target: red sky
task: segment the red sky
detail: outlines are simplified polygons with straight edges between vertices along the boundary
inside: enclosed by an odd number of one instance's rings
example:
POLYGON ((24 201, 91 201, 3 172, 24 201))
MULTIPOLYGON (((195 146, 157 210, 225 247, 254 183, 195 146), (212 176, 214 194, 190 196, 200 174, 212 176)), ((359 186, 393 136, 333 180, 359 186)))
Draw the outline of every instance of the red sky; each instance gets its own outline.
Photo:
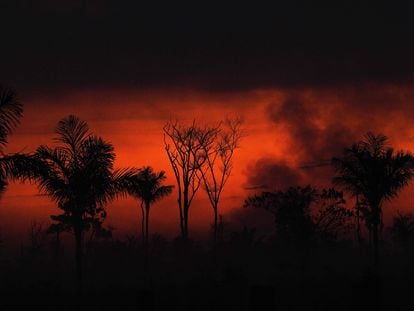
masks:
MULTIPOLYGON (((186 123, 194 119, 201 123, 214 123, 228 115, 241 115, 245 121, 245 130, 247 134, 236 153, 233 173, 225 190, 221 205, 221 212, 228 221, 242 220, 244 215, 236 210, 241 208, 244 199, 251 191, 244 188, 260 186, 266 191, 295 184, 329 185, 332 173, 328 167, 305 169, 299 167, 305 164, 323 161, 338 153, 344 147, 361 138, 366 131, 380 132, 390 137, 393 147, 414 150, 412 127, 414 94, 412 85, 365 84, 356 86, 321 88, 269 89, 258 89, 246 91, 217 92, 201 91, 194 88, 163 88, 144 90, 112 88, 101 89, 97 88, 77 89, 45 95, 33 94, 21 97, 24 108, 24 116, 19 127, 11 137, 7 152, 32 152, 39 144, 52 144, 53 130, 58 120, 70 114, 74 114, 87 121, 92 132, 113 143, 117 154, 116 167, 152 165, 156 170, 166 170, 169 184, 175 183, 163 146, 162 127, 169 118, 176 118, 186 123)), ((49 222, 49 214, 58 213, 57 208, 45 197, 39 196, 34 185, 12 184, 0 202, 0 227, 4 236, 13 235, 23 239, 26 234, 31 220, 49 222)), ((108 206, 107 224, 115 227, 115 234, 139 233, 140 214, 137 203, 131 199, 121 199, 108 206)), ((178 234, 178 210, 175 191, 169 198, 152 208, 151 230, 172 236, 178 234)), ((190 211, 190 232, 206 232, 212 220, 212 212, 201 190, 190 211)), ((397 209, 411 209, 414 187, 410 187, 401 193, 400 199, 392 202, 389 212, 394 214, 397 209)))

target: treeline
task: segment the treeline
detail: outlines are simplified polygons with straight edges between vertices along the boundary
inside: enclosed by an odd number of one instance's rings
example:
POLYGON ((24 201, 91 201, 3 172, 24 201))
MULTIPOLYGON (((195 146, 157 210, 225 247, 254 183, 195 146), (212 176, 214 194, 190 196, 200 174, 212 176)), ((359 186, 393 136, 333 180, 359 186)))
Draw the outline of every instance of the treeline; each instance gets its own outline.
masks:
MULTIPOLYGON (((165 185, 165 171, 156 172, 150 167, 118 169, 114 167, 115 154, 113 146, 100 137, 92 134, 86 122, 72 115, 58 122, 55 131, 56 136, 53 146, 40 146, 32 153, 4 154, 3 149, 0 161, 0 191, 5 192, 8 180, 29 180, 37 184, 40 192, 47 195, 55 202, 61 213, 51 216, 52 223, 46 232, 55 235, 56 249, 59 250, 60 235, 65 232, 72 233, 75 241, 76 287, 78 296, 82 297, 84 276, 83 267, 85 237, 109 237, 112 233, 104 225, 107 204, 117 198, 130 195, 140 202, 142 217, 142 243, 147 266, 149 260, 150 232, 150 211, 152 205, 176 190, 180 229, 179 245, 191 244, 188 217, 193 201, 199 190, 205 191, 214 212, 213 225, 213 252, 217 251, 223 242, 224 223, 220 218, 220 200, 225 186, 231 175, 235 153, 245 134, 241 118, 227 119, 213 126, 202 126, 195 122, 185 125, 177 121, 168 121, 163 129, 165 150, 175 177, 175 185, 165 185)), ((352 240, 364 246, 362 229, 365 225, 372 250, 372 262, 375 292, 379 296, 380 258, 380 243, 383 224, 383 206, 385 202, 394 199, 402 189, 408 185, 414 174, 414 157, 410 152, 396 151, 390 147, 386 136, 367 133, 362 140, 345 149, 340 157, 331 159, 334 170, 333 182, 336 188, 318 189, 311 186, 294 187, 252 195, 245 200, 244 208, 265 210, 274 218, 276 242, 286 248, 309 251, 316 245, 328 245, 339 241, 352 240), (351 208, 345 200, 345 193, 356 200, 351 208)), ((23 112, 22 106, 14 90, 0 86, 0 144, 2 149, 6 146, 9 136, 18 124, 23 112)), ((414 218, 408 214, 399 214, 394 220, 391 232, 403 247, 407 247, 414 238, 414 218)), ((255 242, 254 229, 245 228, 240 232, 235 232, 230 239, 234 245, 241 240, 255 242)))
MULTIPOLYGON (((86 122, 81 120, 73 114, 59 121, 55 129, 56 136, 52 147, 41 145, 33 153, 4 155, 1 159, 0 185, 4 192, 8 180, 29 180, 37 184, 40 192, 50 197, 61 211, 61 214, 50 216, 53 222, 48 229, 48 233, 55 234, 59 243, 61 233, 68 232, 73 234, 75 241, 75 253, 78 296, 82 294, 83 273, 82 262, 85 235, 100 236, 107 236, 111 233, 104 225, 106 214, 105 205, 121 196, 131 195, 140 201, 142 216, 142 233, 144 244, 148 248, 149 238, 149 218, 151 205, 171 193, 173 185, 163 185, 166 177, 164 172, 155 172, 151 167, 118 169, 114 167, 115 154, 113 146, 100 137, 91 133, 86 122)), ((168 122, 164 128, 165 149, 175 176, 177 186, 181 236, 186 241, 189 237, 188 215, 193 199, 200 188, 204 189, 208 196, 210 204, 214 211, 214 239, 217 238, 219 203, 223 189, 231 173, 234 153, 243 135, 241 127, 243 120, 236 118, 223 121, 214 126, 200 126, 194 121, 189 127, 176 122, 168 122)), ((9 135, 18 124, 23 111, 14 89, 0 87, 0 144, 3 148, 7 144, 9 135)))

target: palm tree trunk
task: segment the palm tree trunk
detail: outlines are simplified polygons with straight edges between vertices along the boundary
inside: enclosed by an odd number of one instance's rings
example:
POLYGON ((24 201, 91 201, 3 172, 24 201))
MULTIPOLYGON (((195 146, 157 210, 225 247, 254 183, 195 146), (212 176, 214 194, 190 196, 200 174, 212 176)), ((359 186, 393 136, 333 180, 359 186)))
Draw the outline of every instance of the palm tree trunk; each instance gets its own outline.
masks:
POLYGON ((372 239, 374 255, 374 266, 375 272, 379 272, 379 227, 381 223, 380 208, 379 206, 375 206, 373 210, 373 218, 374 216, 372 227, 372 239))
POLYGON ((356 200, 356 234, 359 248, 360 247, 361 247, 362 238, 361 237, 361 227, 360 220, 361 222, 360 211, 360 205, 359 198, 357 195, 356 200))
POLYGON ((145 244, 145 218, 144 205, 143 207, 144 202, 142 201, 141 200, 141 205, 140 205, 142 217, 141 224, 141 235, 142 243, 145 244))
POLYGON ((145 220, 145 247, 148 248, 149 244, 149 219, 150 207, 150 203, 148 202, 146 202, 145 209, 146 209, 145 220))
POLYGON ((374 296, 376 309, 378 310, 381 305, 381 288, 380 281, 381 283, 380 269, 380 265, 379 242, 379 236, 380 214, 380 207, 376 206, 374 210, 374 222, 372 226, 372 240, 373 244, 374 276, 374 296))
POLYGON ((76 272, 76 285, 77 295, 80 302, 82 296, 83 290, 83 279, 82 258, 82 229, 80 228, 75 228, 75 250, 76 272))
POLYGON ((369 247, 372 247, 373 243, 372 245, 373 241, 373 225, 371 224, 368 225, 369 242, 369 247))
POLYGON ((374 224, 372 231, 373 242, 374 256, 374 268, 377 273, 379 266, 379 237, 378 224, 374 224))
POLYGON ((61 263, 60 252, 61 248, 60 237, 60 230, 57 230, 56 233, 54 249, 54 262, 56 274, 57 285, 60 289, 61 285, 61 263))
POLYGON ((54 253, 55 251, 55 260, 57 264, 59 263, 60 255, 60 233, 59 229, 56 233, 55 248, 54 253))

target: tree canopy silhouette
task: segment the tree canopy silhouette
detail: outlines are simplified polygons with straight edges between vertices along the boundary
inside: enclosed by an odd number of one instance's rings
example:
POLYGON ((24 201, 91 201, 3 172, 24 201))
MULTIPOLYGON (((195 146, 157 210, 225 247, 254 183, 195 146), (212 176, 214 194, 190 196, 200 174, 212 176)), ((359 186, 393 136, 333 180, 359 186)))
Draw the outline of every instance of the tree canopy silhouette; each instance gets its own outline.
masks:
POLYGON ((4 87, 0 85, 0 148, 2 148, 6 145, 8 141, 8 137, 19 123, 23 113, 23 107, 17 97, 15 90, 11 88, 4 87))
POLYGON ((142 221, 143 225, 142 229, 145 245, 148 246, 149 236, 149 222, 150 208, 152 203, 153 204, 172 193, 173 185, 162 185, 166 178, 165 171, 155 172, 152 167, 146 166, 140 170, 137 174, 133 176, 129 183, 128 189, 128 193, 141 201, 141 206, 143 219, 142 221))
POLYGON ((115 153, 112 145, 106 142, 101 138, 90 133, 87 123, 71 115, 59 121, 55 131, 56 135, 55 141, 58 145, 52 148, 44 145, 38 147, 33 157, 34 164, 34 177, 38 184, 41 192, 51 197, 62 211, 62 214, 51 216, 54 228, 74 233, 76 248, 75 253, 77 277, 77 288, 79 296, 82 291, 82 258, 84 233, 90 229, 100 230, 106 215, 105 204, 124 191, 125 181, 133 175, 133 170, 114 170, 115 153))
POLYGON ((414 157, 411 153, 402 151, 395 151, 392 147, 388 146, 388 138, 380 134, 378 135, 368 132, 362 140, 345 149, 342 156, 331 160, 337 174, 333 179, 334 183, 342 187, 354 196, 359 196, 368 208, 368 224, 372 226, 373 243, 374 251, 374 265, 376 270, 378 270, 379 260, 379 227, 382 222, 382 209, 383 203, 396 197, 401 189, 408 185, 413 176, 414 170, 414 157))
POLYGON ((201 178, 199 171, 206 161, 206 152, 214 142, 218 131, 218 127, 201 127, 194 121, 189 126, 181 125, 178 121, 174 122, 170 121, 164 127, 164 140, 165 148, 177 182, 178 198, 177 200, 179 209, 181 237, 184 239, 188 239, 188 217, 191 204, 201 184, 201 178))
POLYGON ((241 129, 242 121, 241 117, 234 119, 227 119, 220 126, 213 143, 203 145, 204 153, 206 158, 204 166, 200 167, 200 172, 204 188, 207 194, 209 201, 214 213, 214 221, 213 226, 214 242, 217 243, 218 227, 218 213, 219 203, 224 188, 231 174, 233 166, 233 158, 235 150, 239 147, 239 143, 243 134, 241 129))
POLYGON ((332 188, 319 191, 311 186, 304 187, 290 187, 286 191, 264 192, 259 195, 254 195, 247 198, 244 203, 244 207, 264 209, 274 216, 277 237, 279 241, 293 245, 299 246, 320 240, 334 240, 347 233, 350 225, 350 220, 352 216, 352 212, 345 207, 345 201, 342 193, 332 188))
POLYGON ((390 228, 393 240, 399 245, 403 248, 406 248, 414 246, 414 215, 410 213, 402 213, 398 212, 397 216, 394 217, 393 222, 390 228))
POLYGON ((24 174, 27 162, 27 157, 21 154, 12 154, 6 155, 3 148, 7 145, 9 136, 18 125, 23 114, 23 107, 18 98, 15 90, 11 88, 0 85, 0 151, 1 155, 0 160, 0 194, 4 192, 6 188, 8 178, 15 178, 22 177, 27 174, 24 174))

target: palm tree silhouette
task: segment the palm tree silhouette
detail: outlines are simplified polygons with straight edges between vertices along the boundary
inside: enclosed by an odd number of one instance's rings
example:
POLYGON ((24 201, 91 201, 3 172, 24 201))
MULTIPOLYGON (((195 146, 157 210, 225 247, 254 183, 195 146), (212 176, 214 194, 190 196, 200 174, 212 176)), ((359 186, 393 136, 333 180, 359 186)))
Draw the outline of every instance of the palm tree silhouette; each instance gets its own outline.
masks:
POLYGON ((113 164, 115 157, 113 146, 100 138, 89 133, 88 124, 74 116, 70 115, 59 122, 55 132, 58 136, 54 139, 59 145, 53 148, 41 145, 33 156, 33 176, 38 183, 41 192, 46 194, 52 198, 63 212, 61 215, 51 216, 60 230, 72 232, 75 238, 75 254, 77 289, 78 296, 82 296, 82 280, 83 276, 82 267, 83 241, 85 232, 92 227, 101 226, 106 215, 105 204, 123 191, 125 180, 132 176, 132 170, 113 170, 113 164))
POLYGON ((382 223, 382 209, 383 203, 396 197, 401 189, 407 185, 413 176, 414 158, 412 154, 408 152, 400 151, 395 152, 394 149, 388 146, 388 138, 383 135, 378 135, 368 132, 361 141, 344 150, 342 157, 338 158, 333 158, 332 163, 338 175, 334 178, 334 182, 342 187, 353 195, 363 199, 366 203, 369 209, 369 223, 372 228, 372 235, 374 251, 374 266, 377 273, 379 268, 379 228, 382 223))
POLYGON ((20 154, 10 155, 5 155, 3 150, 8 142, 8 137, 13 131, 19 123, 22 116, 23 110, 22 104, 18 101, 17 95, 14 89, 6 87, 0 86, 0 152, 2 156, 0 158, 0 193, 4 192, 7 185, 7 178, 11 177, 14 178, 20 176, 21 172, 24 167, 23 163, 26 158, 20 154))
POLYGON ((15 91, 11 88, 4 87, 0 85, 0 148, 4 147, 8 141, 8 137, 19 123, 20 118, 22 117, 23 109, 21 104, 18 99, 15 91))
POLYGON ((150 210, 151 204, 156 202, 167 196, 172 192, 173 186, 171 185, 162 185, 166 178, 164 171, 154 172, 153 167, 147 166, 140 170, 138 174, 134 175, 130 182, 129 188, 128 190, 129 194, 138 199, 141 200, 141 206, 143 213, 143 221, 142 224, 145 225, 145 230, 142 226, 142 231, 144 234, 144 242, 146 247, 148 246, 149 236, 149 220, 150 210), (145 215, 145 222, 144 220, 145 215))

